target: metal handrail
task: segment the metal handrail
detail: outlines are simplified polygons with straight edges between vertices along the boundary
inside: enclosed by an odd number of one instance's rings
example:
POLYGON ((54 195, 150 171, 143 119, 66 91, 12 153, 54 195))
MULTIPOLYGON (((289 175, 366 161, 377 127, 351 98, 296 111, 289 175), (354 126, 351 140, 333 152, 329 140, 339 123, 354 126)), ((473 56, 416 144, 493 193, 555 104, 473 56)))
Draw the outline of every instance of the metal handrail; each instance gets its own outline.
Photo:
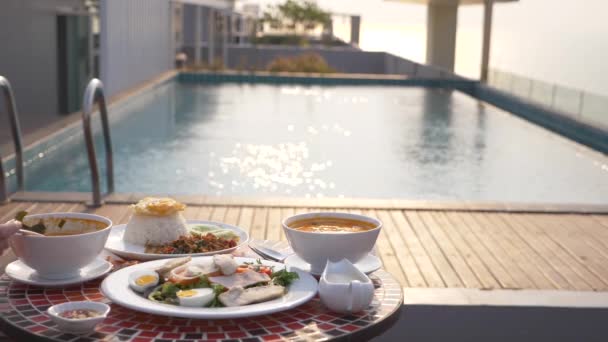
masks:
MULTIPOLYGON (((0 76, 0 85, 9 117, 15 152, 15 158, 17 181, 17 191, 23 191, 25 186, 23 160, 23 148, 21 132, 14 97, 10 83, 5 77, 0 76)), ((2 164, 2 158, 0 155, 0 203, 8 201, 8 192, 5 180, 4 171, 2 164)))
POLYGON ((93 111, 94 104, 98 101, 102 124, 105 147, 106 157, 106 172, 108 193, 112 193, 114 190, 113 155, 106 104, 103 88, 103 83, 98 79, 94 78, 89 83, 84 93, 82 119, 86 146, 91 174, 93 197, 91 205, 97 207, 103 204, 101 196, 99 173, 92 131, 91 130, 91 115, 93 111))

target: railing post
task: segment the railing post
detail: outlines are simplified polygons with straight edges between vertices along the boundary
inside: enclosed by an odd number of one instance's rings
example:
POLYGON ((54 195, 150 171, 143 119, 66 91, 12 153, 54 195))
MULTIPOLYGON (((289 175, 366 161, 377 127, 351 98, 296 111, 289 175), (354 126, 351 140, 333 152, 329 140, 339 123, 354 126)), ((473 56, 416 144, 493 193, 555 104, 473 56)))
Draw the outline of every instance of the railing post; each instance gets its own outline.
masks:
MULTIPOLYGON (((23 156, 23 146, 20 125, 13 92, 9 81, 4 77, 0 75, 0 88, 4 97, 4 100, 9 118, 15 151, 15 159, 17 182, 17 191, 23 191, 25 187, 23 156)), ((2 158, 0 155, 0 203, 8 201, 8 190, 6 185, 4 171, 2 163, 2 158)))
POLYGON ((98 207, 103 204, 101 196, 100 182, 96 154, 91 126, 91 117, 94 104, 98 101, 102 125, 106 156, 106 164, 107 186, 109 194, 114 191, 113 167, 113 156, 106 103, 103 88, 103 83, 99 80, 94 78, 89 83, 84 93, 82 120, 89 164, 91 172, 92 188, 93 193, 91 206, 98 207))
POLYGON ((583 116, 584 102, 585 91, 581 91, 579 97, 579 103, 578 116, 581 117, 583 116))
POLYGON ((555 106, 556 94, 557 88, 556 84, 553 84, 552 89, 551 104, 551 108, 554 108, 555 106))

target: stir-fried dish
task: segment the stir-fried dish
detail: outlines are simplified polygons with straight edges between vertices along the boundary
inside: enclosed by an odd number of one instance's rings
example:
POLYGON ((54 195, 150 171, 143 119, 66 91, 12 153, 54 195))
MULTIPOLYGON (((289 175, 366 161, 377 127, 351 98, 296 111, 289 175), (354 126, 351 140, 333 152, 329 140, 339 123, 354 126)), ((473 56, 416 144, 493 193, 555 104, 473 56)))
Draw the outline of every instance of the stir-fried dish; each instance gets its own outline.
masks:
POLYGON ((129 276, 129 286, 135 291, 152 301, 168 304, 190 307, 231 307, 263 302, 282 297, 287 292, 287 288, 298 278, 297 272, 290 272, 284 269, 276 270, 272 267, 264 265, 260 261, 249 263, 238 264, 230 254, 220 254, 208 259, 206 263, 192 263, 190 257, 171 260, 161 267, 155 270, 146 270, 135 272, 129 276))
POLYGON ((189 229, 189 234, 181 236, 177 239, 165 244, 158 246, 150 245, 146 246, 146 253, 167 254, 187 254, 213 252, 235 247, 239 244, 239 237, 233 231, 215 226, 211 225, 198 225, 189 229))
POLYGON ((234 239, 229 240, 224 238, 220 238, 213 234, 209 233, 205 235, 196 235, 194 234, 180 237, 176 240, 161 246, 146 246, 146 252, 150 253, 165 254, 183 254, 202 253, 227 249, 229 248, 236 247, 238 240, 234 239))

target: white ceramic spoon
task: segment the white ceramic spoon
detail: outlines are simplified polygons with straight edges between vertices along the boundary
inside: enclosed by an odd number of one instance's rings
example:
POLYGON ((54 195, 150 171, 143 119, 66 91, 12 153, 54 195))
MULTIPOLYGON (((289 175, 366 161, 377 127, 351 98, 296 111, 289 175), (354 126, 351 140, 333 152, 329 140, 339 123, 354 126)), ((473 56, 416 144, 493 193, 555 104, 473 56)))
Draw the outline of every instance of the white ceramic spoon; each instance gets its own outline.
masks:
POLYGON ((19 229, 19 231, 18 232, 24 235, 37 236, 45 236, 45 235, 32 231, 23 229, 19 229))

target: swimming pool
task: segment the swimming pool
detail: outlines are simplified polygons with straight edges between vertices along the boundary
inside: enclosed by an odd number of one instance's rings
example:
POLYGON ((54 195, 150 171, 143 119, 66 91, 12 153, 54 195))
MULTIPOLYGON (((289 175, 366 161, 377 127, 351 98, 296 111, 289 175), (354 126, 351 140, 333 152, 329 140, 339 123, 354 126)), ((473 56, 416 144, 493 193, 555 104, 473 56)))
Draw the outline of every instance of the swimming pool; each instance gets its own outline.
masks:
MULTIPOLYGON (((225 83, 192 84, 169 81, 111 110, 116 191, 167 194, 199 194, 221 196, 331 197, 394 198, 421 200, 449 200, 574 203, 604 204, 608 202, 608 158, 600 154, 460 92, 435 88, 388 86, 311 86, 225 83)), ((70 138, 40 152, 26 169, 27 189, 39 191, 90 191, 90 178, 82 135, 74 134, 70 138)), ((103 157, 101 141, 98 136, 97 152, 103 157)))

